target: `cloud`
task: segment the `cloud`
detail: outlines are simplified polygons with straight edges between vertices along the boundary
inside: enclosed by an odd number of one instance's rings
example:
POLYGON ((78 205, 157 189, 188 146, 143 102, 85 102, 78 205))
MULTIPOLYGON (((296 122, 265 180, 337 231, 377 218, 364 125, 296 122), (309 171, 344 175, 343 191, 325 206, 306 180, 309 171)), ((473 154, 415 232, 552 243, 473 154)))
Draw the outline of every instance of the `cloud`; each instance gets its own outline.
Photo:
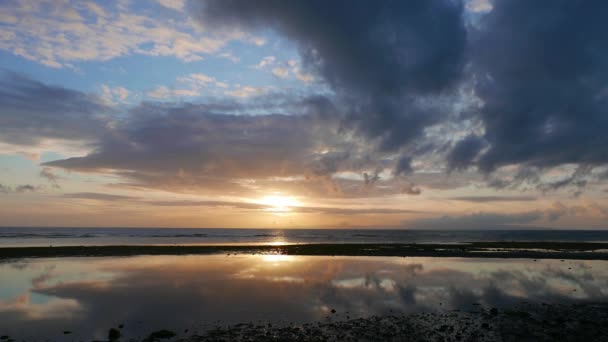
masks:
POLYGON ((233 186, 240 187, 238 179, 254 179, 278 176, 302 175, 316 159, 315 151, 320 149, 332 136, 336 129, 323 124, 321 119, 312 115, 260 115, 256 116, 217 114, 213 105, 179 105, 144 103, 132 110, 128 120, 118 123, 101 138, 95 151, 86 156, 50 162, 43 165, 69 169, 95 171, 118 170, 122 176, 150 185, 159 183, 191 186, 198 189, 208 186, 219 188, 233 186))
POLYGON ((20 193, 31 192, 35 192, 41 189, 41 187, 39 186, 35 186, 30 184, 26 184, 18 185, 14 188, 11 187, 6 185, 0 184, 0 193, 20 193))
POLYGON ((492 11, 493 7, 492 2, 489 0, 469 0, 466 2, 466 6, 467 10, 474 12, 482 12, 480 13, 492 11))
POLYGON ((458 197, 448 197, 449 200, 461 201, 481 203, 492 202, 512 202, 531 201, 535 201, 538 199, 533 196, 460 196, 458 197))
POLYGON ((422 191, 419 187, 415 186, 415 184, 411 183, 407 183, 401 187, 401 192, 402 194, 415 195, 419 195, 423 192, 422 191))
MULTIPOLYGON (((198 11, 202 22, 211 23, 220 27, 240 27, 258 29, 272 28, 298 45, 304 69, 322 78, 333 89, 346 112, 345 126, 357 130, 361 135, 378 141, 378 147, 385 151, 398 149, 420 137, 426 127, 437 122, 444 113, 434 102, 437 96, 449 93, 460 79, 465 60, 466 31, 463 19, 463 6, 457 1, 448 0, 392 2, 380 4, 364 1, 253 1, 205 1, 198 11), (418 101, 422 96, 426 101, 418 101)), ((301 79, 310 80, 300 72, 301 79)))
POLYGON ((12 191, 12 188, 8 186, 1 184, 0 185, 0 193, 8 193, 12 191))
POLYGON ((213 201, 209 200, 205 201, 189 200, 175 200, 171 201, 149 201, 143 202, 150 205, 159 206, 181 206, 179 207, 188 206, 217 207, 227 207, 239 209, 252 210, 263 210, 268 208, 268 205, 261 204, 257 203, 246 202, 226 201, 213 201))
POLYGON ((495 0, 491 11, 483 16, 472 34, 472 70, 476 78, 475 91, 483 103, 479 109, 479 116, 485 128, 484 139, 489 145, 489 149, 476 160, 462 160, 475 164, 484 172, 491 172, 502 166, 520 164, 542 168, 548 168, 569 163, 585 165, 600 165, 608 162, 608 124, 605 111, 608 104, 606 85, 608 78, 608 61, 604 57, 608 52, 608 44, 605 33, 608 29, 608 3, 601 1, 578 1, 559 0, 541 4, 533 1, 511 1, 495 0))
POLYGON ((223 92, 229 96, 240 98, 246 98, 261 95, 268 92, 268 88, 264 87, 245 86, 237 85, 236 89, 223 92))
POLYGON ((347 208, 325 207, 292 207, 291 209, 296 212, 307 213, 322 213, 332 215, 393 215, 404 214, 421 213, 420 211, 404 209, 380 208, 347 208))
POLYGON ((159 4, 163 6, 164 7, 178 11, 183 11, 184 9, 184 4, 185 6, 184 0, 157 0, 159 4))
MULTIPOLYGON (((66 198, 89 199, 103 201, 120 201, 125 200, 134 201, 140 204, 155 206, 180 207, 199 207, 222 208, 229 208, 258 211, 266 211, 273 208, 271 205, 261 203, 238 201, 204 200, 154 200, 150 201, 137 197, 98 193, 85 192, 83 193, 69 193, 62 196, 66 198)), ((287 207, 289 213, 316 214, 343 215, 391 215, 421 213, 420 211, 404 209, 384 208, 353 208, 331 207, 297 206, 287 207)))
POLYGON ((130 200, 137 199, 137 197, 118 195, 101 193, 89 192, 80 192, 76 193, 67 193, 62 196, 66 198, 83 199, 95 200, 104 201, 111 201, 130 200))
POLYGON ((52 168, 47 167, 43 167, 41 171, 40 172, 40 176, 48 180, 51 185, 55 188, 61 188, 61 187, 58 182, 59 178, 58 176, 54 174, 52 168))
POLYGON ((277 77, 283 79, 287 78, 289 76, 289 72, 288 69, 280 67, 276 67, 272 69, 272 74, 277 77))
POLYGON ((175 15, 182 15, 181 20, 175 20, 174 15, 148 16, 159 11, 148 8, 137 14, 135 6, 103 6, 99 4, 91 3, 80 5, 67 1, 7 1, 0 3, 0 10, 10 14, 11 21, 5 21, 0 29, 0 50, 34 61, 53 68, 74 67, 73 63, 85 61, 104 61, 123 56, 137 54, 157 56, 172 56, 186 62, 201 60, 203 56, 219 54, 222 49, 229 41, 236 40, 254 43, 259 40, 243 32, 233 32, 229 35, 221 34, 210 35, 194 26, 184 12, 184 0, 157 0, 163 6, 177 11, 175 15))
POLYGON ((447 162, 448 170, 462 170, 467 168, 473 161, 480 152, 484 146, 483 140, 474 135, 470 135, 465 138, 457 142, 454 147, 447 156, 447 162))
POLYGON ((544 213, 540 211, 529 211, 531 212, 516 213, 510 214, 486 212, 482 212, 459 216, 444 216, 437 218, 422 219, 408 223, 408 227, 426 229, 452 229, 456 230, 479 229, 505 229, 512 225, 530 224, 543 218, 544 213))
POLYGON ((151 98, 160 99, 172 99, 176 97, 195 97, 200 96, 200 92, 197 88, 185 89, 171 89, 165 86, 158 86, 145 94, 151 98))
POLYGON ((408 156, 402 156, 398 161, 395 167, 394 174, 398 176, 402 174, 407 175, 412 173, 413 171, 411 164, 412 160, 412 158, 408 156))
POLYGON ((273 64, 276 60, 276 57, 272 56, 267 56, 263 58, 262 59, 255 67, 256 68, 261 69, 273 64))
MULTIPOLYGON (((407 226, 412 228, 433 229, 446 229, 465 230, 472 229, 476 230, 507 229, 522 226, 528 228, 532 225, 537 227, 544 224, 556 221, 565 216, 570 215, 574 216, 583 213, 592 212, 599 213, 599 217, 603 215, 600 207, 596 208, 594 204, 583 206, 573 206, 569 207, 559 202, 555 202, 551 207, 547 208, 530 211, 510 213, 492 212, 479 212, 461 215, 445 215, 440 217, 420 219, 407 223, 407 226)), ((503 199, 489 197, 471 198, 464 197, 456 200, 467 200, 475 202, 490 202, 503 201, 503 199)), ((532 199, 523 198, 518 201, 527 201, 532 199)))
MULTIPOLYGON (((378 196, 388 193, 399 194, 404 181, 392 179, 389 171, 392 161, 374 153, 366 141, 348 134, 341 134, 340 121, 327 113, 334 106, 323 97, 291 97, 279 94, 270 94, 262 97, 253 97, 244 102, 231 100, 199 104, 143 103, 132 109, 122 118, 106 128, 91 145, 88 155, 47 162, 43 166, 86 172, 108 173, 120 177, 122 181, 116 186, 151 188, 182 192, 217 193, 222 191, 225 195, 277 190, 309 195, 354 196, 378 196), (344 172, 357 175, 356 179, 339 174, 344 172), (387 174, 384 180, 379 176, 383 173, 387 174)), ((408 181, 408 194, 419 194, 420 190, 408 181)))
POLYGON ((102 83, 101 88, 101 93, 100 97, 109 105, 114 105, 120 103, 124 103, 127 99, 131 93, 125 88, 120 86, 112 87, 102 83))
POLYGON ((0 129, 0 142, 16 145, 36 145, 45 139, 84 140, 95 139, 104 129, 109 120, 107 114, 112 113, 111 109, 106 106, 101 99, 96 96, 58 86, 48 85, 15 73, 5 72, 0 77, 0 129))

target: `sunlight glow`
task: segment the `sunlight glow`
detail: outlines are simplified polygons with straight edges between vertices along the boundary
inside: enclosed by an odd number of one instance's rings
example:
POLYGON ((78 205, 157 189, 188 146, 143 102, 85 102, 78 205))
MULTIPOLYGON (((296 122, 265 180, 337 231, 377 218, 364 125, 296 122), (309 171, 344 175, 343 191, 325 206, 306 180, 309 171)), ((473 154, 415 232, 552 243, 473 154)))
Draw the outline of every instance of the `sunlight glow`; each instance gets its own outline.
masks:
POLYGON ((260 203, 268 206, 267 211, 276 212, 287 212, 291 211, 291 207, 300 205, 299 201, 294 197, 290 196, 274 195, 268 195, 270 196, 265 196, 260 199, 260 203))

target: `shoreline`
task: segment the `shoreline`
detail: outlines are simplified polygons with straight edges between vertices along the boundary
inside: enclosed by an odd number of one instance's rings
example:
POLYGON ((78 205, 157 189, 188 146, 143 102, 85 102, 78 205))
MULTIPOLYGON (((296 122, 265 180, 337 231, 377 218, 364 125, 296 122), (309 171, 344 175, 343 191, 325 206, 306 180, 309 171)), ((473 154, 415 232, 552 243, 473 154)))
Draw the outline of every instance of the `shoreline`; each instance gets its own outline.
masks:
POLYGON ((398 257, 445 257, 553 259, 608 260, 608 243, 560 242, 473 242, 460 244, 399 244, 377 243, 355 244, 304 244, 282 245, 126 245, 100 246, 18 247, 0 247, 0 260, 27 258, 89 257, 129 256, 146 255, 197 255, 220 254, 270 254, 312 256, 367 256, 398 257))
MULTIPOLYGON (((522 305, 511 308, 481 308, 477 310, 465 312, 458 310, 400 315, 392 314, 340 321, 329 321, 282 327, 254 324, 239 324, 223 328, 219 327, 192 336, 176 339, 181 342, 216 341, 376 341, 482 341, 490 342, 509 341, 556 341, 604 341, 608 336, 608 306, 604 303, 592 303, 563 305, 542 303, 522 305)), ((143 341, 155 341, 152 337, 143 341)))

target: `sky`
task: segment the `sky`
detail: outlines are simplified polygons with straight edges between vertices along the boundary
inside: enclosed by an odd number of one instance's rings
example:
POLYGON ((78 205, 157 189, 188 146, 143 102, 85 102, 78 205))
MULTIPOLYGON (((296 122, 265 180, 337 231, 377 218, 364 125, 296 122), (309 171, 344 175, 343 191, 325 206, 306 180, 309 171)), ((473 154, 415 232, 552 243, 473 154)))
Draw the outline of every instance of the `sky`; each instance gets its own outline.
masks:
POLYGON ((608 229, 608 20, 607 1, 450 0, 375 1, 351 0, 152 0, 82 1, 60 0, 4 0, 0 4, 0 226, 315 228, 501 229, 553 228, 608 229))

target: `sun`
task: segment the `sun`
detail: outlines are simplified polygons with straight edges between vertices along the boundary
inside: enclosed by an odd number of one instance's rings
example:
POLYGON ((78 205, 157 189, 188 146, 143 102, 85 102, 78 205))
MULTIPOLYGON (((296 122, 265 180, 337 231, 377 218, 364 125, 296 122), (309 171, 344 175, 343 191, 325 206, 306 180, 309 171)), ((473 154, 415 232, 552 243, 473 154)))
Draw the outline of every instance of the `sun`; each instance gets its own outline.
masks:
POLYGON ((270 196, 265 196, 261 198, 259 202, 264 205, 268 206, 267 211, 276 212, 287 212, 291 211, 291 207, 299 206, 299 201, 294 197, 290 196, 276 195, 268 195, 270 196))

